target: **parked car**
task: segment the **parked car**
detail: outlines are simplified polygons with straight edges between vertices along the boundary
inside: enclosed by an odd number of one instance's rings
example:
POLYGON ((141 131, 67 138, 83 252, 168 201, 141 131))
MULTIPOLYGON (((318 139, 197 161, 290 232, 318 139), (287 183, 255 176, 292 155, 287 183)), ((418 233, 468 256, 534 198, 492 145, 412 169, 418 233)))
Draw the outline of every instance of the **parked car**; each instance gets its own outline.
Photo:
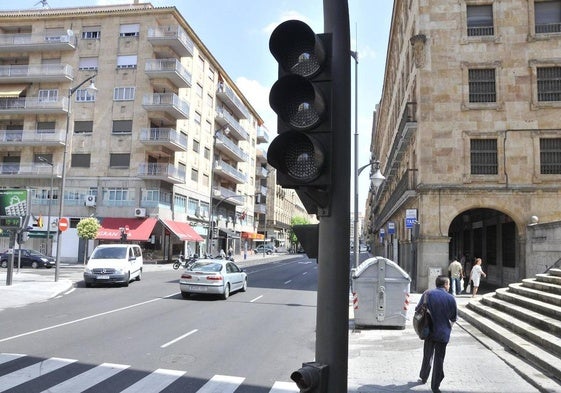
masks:
POLYGON ((143 262, 143 257, 142 252, 139 246, 135 244, 107 244, 97 246, 91 255, 84 270, 83 276, 86 287, 90 287, 94 284, 105 284, 114 283, 128 286, 130 281, 134 279, 140 281, 142 276, 143 262))
POLYGON ((222 299, 226 300, 232 292, 237 291, 245 292, 247 289, 247 274, 234 263, 228 260, 220 259, 201 259, 196 262, 186 269, 182 274, 179 281, 180 290, 183 298, 189 298, 190 294, 216 294, 221 295, 222 299))
MULTIPOLYGON (((56 265, 55 258, 45 255, 37 251, 30 249, 21 249, 21 265, 19 266, 37 268, 41 267, 50 268, 56 265)), ((8 249, 0 254, 0 267, 7 268, 9 260, 13 251, 12 249, 8 249)), ((18 255, 20 250, 16 248, 14 258, 14 266, 17 266, 18 262, 18 255)))
POLYGON ((264 252, 268 255, 271 255, 274 251, 275 253, 275 248, 272 246, 268 245, 262 246, 264 245, 258 245, 254 250, 255 254, 263 254, 264 252))

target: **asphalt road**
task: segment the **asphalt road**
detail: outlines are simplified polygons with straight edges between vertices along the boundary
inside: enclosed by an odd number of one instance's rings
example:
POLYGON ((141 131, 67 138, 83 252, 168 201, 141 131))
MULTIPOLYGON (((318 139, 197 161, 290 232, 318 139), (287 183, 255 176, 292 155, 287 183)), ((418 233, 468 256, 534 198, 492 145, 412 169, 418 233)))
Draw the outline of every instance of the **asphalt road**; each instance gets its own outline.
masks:
POLYGON ((169 266, 144 273, 141 282, 132 282, 129 287, 103 287, 85 288, 80 279, 81 269, 61 269, 61 276, 70 275, 78 280, 77 286, 70 294, 45 302, 3 311, 0 335, 0 353, 26 355, 2 364, 0 359, 0 393, 15 373, 42 361, 43 374, 8 391, 14 392, 38 392, 59 384, 66 389, 49 391, 79 391, 71 385, 74 377, 87 373, 91 382, 99 380, 88 392, 120 392, 143 378, 158 375, 173 381, 159 390, 144 388, 140 391, 188 392, 233 391, 222 388, 218 390, 202 390, 211 381, 236 386, 236 393, 287 392, 296 390, 276 390, 302 362, 314 360, 317 264, 305 259, 272 262, 246 268, 249 284, 248 292, 233 294, 227 301, 197 295, 185 301, 179 293, 178 280, 180 273, 169 266), (53 358, 70 359, 63 367, 52 365, 53 358), (49 367, 61 367, 50 373, 43 373, 49 367))

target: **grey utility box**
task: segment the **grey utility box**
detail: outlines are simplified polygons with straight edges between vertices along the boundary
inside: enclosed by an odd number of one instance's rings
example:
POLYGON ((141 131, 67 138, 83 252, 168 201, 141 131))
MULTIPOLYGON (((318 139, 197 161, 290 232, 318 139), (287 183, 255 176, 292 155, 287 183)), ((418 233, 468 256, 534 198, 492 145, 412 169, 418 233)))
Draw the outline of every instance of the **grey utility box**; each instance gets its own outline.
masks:
POLYGON ((352 281, 355 327, 377 326, 389 326, 405 328, 408 302, 411 279, 407 273, 393 261, 382 257, 374 257, 364 261, 356 268, 352 270, 352 281))

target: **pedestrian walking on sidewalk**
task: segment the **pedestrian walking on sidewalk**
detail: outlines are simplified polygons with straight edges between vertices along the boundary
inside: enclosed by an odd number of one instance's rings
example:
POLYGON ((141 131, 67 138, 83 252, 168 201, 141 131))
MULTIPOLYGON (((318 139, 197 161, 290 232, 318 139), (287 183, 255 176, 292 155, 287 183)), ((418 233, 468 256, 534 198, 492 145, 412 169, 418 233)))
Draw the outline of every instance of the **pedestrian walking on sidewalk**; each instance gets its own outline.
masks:
POLYGON ((451 280, 450 285, 450 293, 454 295, 458 295, 462 292, 461 281, 463 274, 463 269, 461 264, 456 258, 449 264, 448 271, 450 275, 451 280))
POLYGON ((472 293, 472 297, 476 297, 480 283, 481 276, 486 277, 486 273, 484 273, 481 266, 482 260, 481 258, 476 258, 475 263, 471 271, 470 276, 471 281, 472 280, 473 284, 472 293))
POLYGON ((436 288, 424 292, 416 308, 417 309, 423 305, 426 297, 431 316, 432 323, 429 336, 424 340, 423 359, 419 376, 419 382, 423 384, 427 382, 432 367, 431 389, 433 393, 440 393, 440 385, 444 377, 443 366, 446 352, 446 348, 449 341, 452 327, 457 318, 457 306, 455 298, 449 293, 450 281, 449 277, 445 275, 440 275, 435 279, 436 288))

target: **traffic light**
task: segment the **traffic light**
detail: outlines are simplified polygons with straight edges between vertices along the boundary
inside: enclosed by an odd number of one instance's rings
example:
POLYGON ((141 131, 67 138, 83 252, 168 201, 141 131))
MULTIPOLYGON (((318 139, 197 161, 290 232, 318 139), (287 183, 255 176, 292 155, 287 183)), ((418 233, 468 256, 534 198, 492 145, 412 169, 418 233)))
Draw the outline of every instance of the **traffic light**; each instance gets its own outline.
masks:
POLYGON ((328 215, 330 204, 330 187, 332 183, 331 153, 332 149, 332 122, 331 109, 332 105, 331 66, 332 53, 331 34, 316 35, 308 25, 298 20, 290 20, 279 25, 272 33, 269 43, 269 48, 279 65, 279 78, 271 88, 269 99, 270 106, 278 116, 278 136, 271 142, 267 155, 269 164, 277 169, 277 183, 283 187, 295 189, 309 214, 328 215))
POLYGON ((302 368, 296 371, 291 374, 291 379, 295 382, 301 393, 323 393, 327 391, 328 366, 314 362, 309 362, 307 363, 303 363, 302 368))

